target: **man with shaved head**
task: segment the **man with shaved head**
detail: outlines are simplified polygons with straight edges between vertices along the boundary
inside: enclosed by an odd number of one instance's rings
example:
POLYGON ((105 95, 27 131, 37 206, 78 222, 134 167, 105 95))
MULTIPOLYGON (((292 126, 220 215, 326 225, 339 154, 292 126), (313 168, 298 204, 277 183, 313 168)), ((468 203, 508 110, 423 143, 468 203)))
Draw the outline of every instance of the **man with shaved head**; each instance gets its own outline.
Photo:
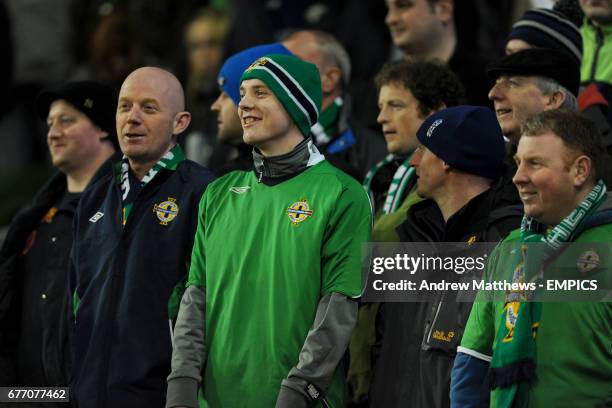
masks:
POLYGON ((209 171, 187 159, 175 139, 190 123, 190 114, 184 111, 184 98, 182 86, 173 74, 158 68, 146 67, 135 70, 125 80, 120 91, 116 115, 116 128, 123 159, 115 164, 113 173, 93 184, 83 196, 74 223, 75 240, 71 256, 70 286, 74 327, 72 348, 73 360, 71 398, 79 407, 163 407, 165 403, 166 378, 170 372, 174 320, 183 290, 197 222, 198 203, 206 186, 213 178, 209 171))

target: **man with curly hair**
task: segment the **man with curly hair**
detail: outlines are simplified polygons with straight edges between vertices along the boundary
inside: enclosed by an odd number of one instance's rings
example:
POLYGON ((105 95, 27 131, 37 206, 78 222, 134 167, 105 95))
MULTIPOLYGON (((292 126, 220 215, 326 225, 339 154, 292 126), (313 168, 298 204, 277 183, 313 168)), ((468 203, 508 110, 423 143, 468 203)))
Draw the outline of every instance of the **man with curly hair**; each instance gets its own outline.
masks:
MULTIPOLYGON (((371 199, 375 215, 371 241, 382 242, 396 242, 400 239, 395 229, 406 219, 407 210, 420 199, 416 194, 416 176, 409 163, 417 144, 416 131, 428 116, 441 109, 459 104, 463 96, 463 88, 459 80, 448 67, 440 63, 417 61, 403 61, 386 64, 376 77, 376 84, 379 91, 379 114, 377 119, 382 128, 389 154, 371 169, 367 175, 363 184, 371 199)), ((349 372, 349 381, 354 391, 353 400, 358 401, 364 399, 368 392, 370 373, 370 351, 374 336, 374 320, 379 304, 365 304, 360 308, 359 323, 350 345, 351 361, 349 372)))

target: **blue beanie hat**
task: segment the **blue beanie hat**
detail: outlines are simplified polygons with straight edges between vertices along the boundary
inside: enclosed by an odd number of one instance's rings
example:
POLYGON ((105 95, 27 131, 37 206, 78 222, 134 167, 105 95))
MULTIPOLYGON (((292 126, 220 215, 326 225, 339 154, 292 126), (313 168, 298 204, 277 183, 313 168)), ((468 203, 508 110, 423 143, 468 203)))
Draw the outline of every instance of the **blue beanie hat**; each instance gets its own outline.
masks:
POLYGON ((255 61, 259 58, 269 54, 293 55, 289 50, 280 43, 274 43, 272 44, 266 44, 248 48, 233 55, 226 60, 221 69, 217 78, 219 86, 223 91, 227 93, 237 106, 240 100, 239 90, 240 86, 240 79, 244 71, 255 61))
POLYGON ((573 57, 576 63, 580 66, 582 58, 583 45, 581 33, 577 27, 563 14, 553 10, 543 9, 534 9, 526 11, 520 19, 512 25, 512 30, 507 40, 516 39, 522 40, 534 47, 555 49, 566 52, 573 57))
POLYGON ((463 105, 445 109, 435 113, 428 117, 417 131, 417 137, 420 143, 451 167, 461 171, 494 180, 501 176, 504 170, 505 144, 501 128, 493 111, 484 107, 463 105))

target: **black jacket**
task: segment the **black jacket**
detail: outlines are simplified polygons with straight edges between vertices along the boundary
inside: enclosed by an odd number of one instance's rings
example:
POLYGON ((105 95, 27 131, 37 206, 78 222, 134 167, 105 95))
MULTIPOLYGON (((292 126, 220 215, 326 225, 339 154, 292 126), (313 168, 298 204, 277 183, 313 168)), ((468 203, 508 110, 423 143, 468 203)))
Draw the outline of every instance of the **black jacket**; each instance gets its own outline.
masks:
MULTIPOLYGON (((377 318, 377 345, 375 349, 376 362, 370 397, 370 407, 449 407, 450 373, 455 353, 471 308, 471 304, 455 302, 456 293, 444 292, 434 301, 418 303, 382 303, 377 318), (450 342, 433 339, 431 334, 437 330, 446 333, 454 332, 455 336, 450 342)), ((407 220, 397 229, 402 242, 497 242, 519 225, 522 217, 522 206, 495 208, 495 191, 491 189, 475 197, 445 223, 435 202, 428 200, 413 205, 409 211, 407 220)))
POLYGON ((212 179, 210 171, 186 159, 175 170, 163 169, 138 193, 126 224, 122 225, 122 195, 117 179, 120 173, 120 165, 115 167, 115 172, 96 183, 82 197, 75 219, 75 243, 71 257, 70 285, 73 296, 74 329, 73 334, 73 366, 71 382, 71 396, 78 407, 94 408, 118 407, 163 407, 165 403, 166 379, 170 371, 172 324, 188 269, 197 222, 199 201, 205 188, 212 179))
MULTIPOLYGON (((51 386, 67 385, 70 358, 65 304, 60 304, 65 300, 68 271, 68 261, 70 249, 72 245, 72 227, 65 222, 57 233, 58 239, 54 241, 53 255, 46 259, 41 259, 39 285, 45 288, 45 298, 37 297, 31 300, 31 316, 24 315, 22 310, 23 294, 29 292, 28 288, 24 288, 23 265, 23 253, 27 244, 31 245, 33 233, 41 224, 41 220, 67 191, 66 176, 59 171, 38 191, 30 203, 17 214, 12 221, 0 253, 0 386, 12 385, 51 386), (41 348, 41 372, 33 378, 18 375, 16 360, 20 344, 24 347, 24 342, 20 340, 21 324, 22 318, 39 319, 42 330, 40 337, 27 339, 41 348)), ((111 170, 112 157, 104 163, 90 181, 90 186, 111 170)), ((74 206, 69 205, 62 208, 63 216, 71 218, 74 214, 74 206)))

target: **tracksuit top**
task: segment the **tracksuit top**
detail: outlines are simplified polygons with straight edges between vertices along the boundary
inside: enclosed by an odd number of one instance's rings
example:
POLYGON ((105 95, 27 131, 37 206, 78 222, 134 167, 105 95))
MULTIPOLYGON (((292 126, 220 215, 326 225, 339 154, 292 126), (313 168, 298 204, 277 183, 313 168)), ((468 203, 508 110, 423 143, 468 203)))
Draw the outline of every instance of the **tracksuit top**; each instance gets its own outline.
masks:
POLYGON ((79 407, 163 407, 165 402, 166 378, 170 372, 172 319, 177 309, 168 305, 176 298, 180 299, 180 289, 186 278, 197 221, 198 204, 206 186, 213 178, 212 173, 191 161, 184 160, 174 169, 163 169, 138 193, 126 223, 122 225, 123 214, 122 195, 118 180, 120 176, 120 162, 115 168, 114 174, 104 178, 90 188, 83 196, 75 218, 75 242, 71 259, 70 285, 73 296, 74 335, 72 348, 73 368, 71 383, 71 399, 79 407))

